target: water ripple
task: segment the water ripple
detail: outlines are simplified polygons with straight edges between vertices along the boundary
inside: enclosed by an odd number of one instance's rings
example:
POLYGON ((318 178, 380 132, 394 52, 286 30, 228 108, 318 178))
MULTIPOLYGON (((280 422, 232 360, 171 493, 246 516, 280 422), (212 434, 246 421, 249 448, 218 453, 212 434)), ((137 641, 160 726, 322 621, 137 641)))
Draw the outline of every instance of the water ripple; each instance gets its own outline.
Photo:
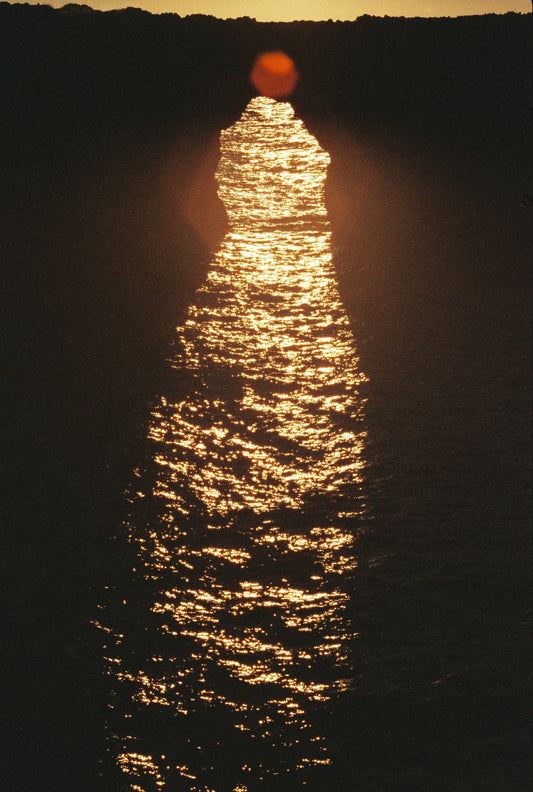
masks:
POLYGON ((137 471, 132 485, 130 535, 138 556, 129 596, 124 599, 124 629, 117 628, 108 646, 109 672, 117 682, 110 724, 111 742, 132 789, 233 790, 244 792, 275 782, 278 789, 293 789, 329 763, 327 745, 318 725, 321 708, 349 687, 352 674, 350 648, 357 632, 346 614, 357 568, 355 543, 363 501, 364 400, 360 392, 365 378, 359 367, 353 336, 338 294, 331 261, 330 232, 322 193, 329 157, 294 117, 291 105, 257 97, 234 126, 223 132, 217 177, 231 226, 179 334, 169 371, 183 384, 179 399, 162 394, 152 412, 146 465, 137 471))

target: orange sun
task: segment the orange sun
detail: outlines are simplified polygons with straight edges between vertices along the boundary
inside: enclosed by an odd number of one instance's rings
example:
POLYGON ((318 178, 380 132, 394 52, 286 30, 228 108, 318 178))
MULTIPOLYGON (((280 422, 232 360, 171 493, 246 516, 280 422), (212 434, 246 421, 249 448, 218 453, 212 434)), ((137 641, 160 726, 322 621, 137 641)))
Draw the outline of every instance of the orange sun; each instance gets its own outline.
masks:
POLYGON ((293 60, 281 50, 261 53, 256 59, 250 75, 250 80, 255 88, 261 95, 277 99, 289 96, 293 91, 298 81, 299 76, 293 60))

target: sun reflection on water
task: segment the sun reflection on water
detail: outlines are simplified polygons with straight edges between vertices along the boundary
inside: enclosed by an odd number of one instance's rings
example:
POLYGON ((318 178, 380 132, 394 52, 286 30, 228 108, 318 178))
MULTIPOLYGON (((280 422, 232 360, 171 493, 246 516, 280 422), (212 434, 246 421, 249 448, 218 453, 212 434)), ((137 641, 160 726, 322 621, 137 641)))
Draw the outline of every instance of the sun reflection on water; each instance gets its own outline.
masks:
POLYGON ((134 604, 137 627, 109 642, 109 667, 117 689, 111 728, 119 762, 133 789, 146 790, 178 782, 180 790, 230 789, 245 792, 274 776, 306 772, 329 763, 327 743, 313 721, 316 709, 349 687, 352 674, 350 649, 356 634, 347 612, 356 572, 355 540, 361 511, 364 437, 362 382, 354 341, 335 283, 323 189, 329 157, 295 117, 290 104, 255 98, 238 122, 221 134, 221 160, 216 174, 231 226, 179 334, 171 365, 183 390, 179 398, 162 395, 153 411, 149 434, 150 455, 145 467, 137 471, 132 491, 131 540, 138 549, 138 593, 134 604), (157 738, 149 731, 155 718, 157 738))

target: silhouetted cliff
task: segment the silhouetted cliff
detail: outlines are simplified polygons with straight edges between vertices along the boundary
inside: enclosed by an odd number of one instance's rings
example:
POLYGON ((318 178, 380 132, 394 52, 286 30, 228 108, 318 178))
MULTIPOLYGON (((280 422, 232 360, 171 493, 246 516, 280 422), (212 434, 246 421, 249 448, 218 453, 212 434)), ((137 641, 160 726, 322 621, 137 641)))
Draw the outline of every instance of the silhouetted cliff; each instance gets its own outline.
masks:
POLYGON ((442 333, 434 335, 434 348, 446 367, 444 348, 455 332, 448 305, 460 303, 462 311, 500 309, 499 319, 526 327, 524 294, 529 290, 530 214, 528 150, 531 119, 531 86, 529 80, 530 17, 514 15, 443 19, 359 19, 353 23, 260 24, 246 18, 227 22, 204 16, 153 15, 137 10, 100 13, 83 6, 52 7, 0 4, 0 223, 2 246, 2 438, 4 471, 2 569, 6 615, 3 687, 6 734, 0 777, 7 789, 112 789, 113 781, 100 766, 106 701, 99 673, 98 639, 88 629, 99 588, 110 584, 115 558, 108 559, 108 540, 120 520, 122 487, 132 466, 172 329, 180 321, 225 230, 225 215, 215 190, 219 130, 236 120, 253 94, 247 76, 258 50, 286 48, 302 75, 292 101, 297 112, 332 156, 327 193, 343 296, 360 339, 363 367, 385 390, 409 379, 409 361, 428 353, 415 346, 428 311, 440 312, 442 333), (475 309, 476 281, 492 278, 494 304, 475 309), (427 259, 432 259, 433 304, 427 305, 427 259), (505 311, 499 301, 501 292, 509 295, 505 311))

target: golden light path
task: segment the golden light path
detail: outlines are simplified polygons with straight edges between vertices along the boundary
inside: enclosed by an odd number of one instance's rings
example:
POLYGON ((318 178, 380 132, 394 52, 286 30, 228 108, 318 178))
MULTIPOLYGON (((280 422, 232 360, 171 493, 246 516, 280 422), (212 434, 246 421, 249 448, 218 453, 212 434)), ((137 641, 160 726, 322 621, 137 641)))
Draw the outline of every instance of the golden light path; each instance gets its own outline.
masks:
MULTIPOLYGON (((135 628, 117 629, 108 644, 108 667, 117 683, 110 728, 119 762, 134 790, 166 789, 250 792, 269 780, 283 790, 280 779, 329 763, 328 746, 312 714, 348 687, 352 676, 350 649, 355 633, 347 613, 356 567, 354 543, 362 509, 363 384, 351 330, 337 291, 331 258, 330 231, 322 194, 329 157, 295 117, 291 105, 260 97, 252 101, 239 121, 221 134, 221 160, 216 174, 231 226, 179 334, 173 361, 179 396, 162 396, 152 412, 149 459, 134 481, 130 534, 139 558, 135 628), (147 724, 156 722, 157 740, 147 724)), ((286 788, 300 788, 294 777, 286 788)))

